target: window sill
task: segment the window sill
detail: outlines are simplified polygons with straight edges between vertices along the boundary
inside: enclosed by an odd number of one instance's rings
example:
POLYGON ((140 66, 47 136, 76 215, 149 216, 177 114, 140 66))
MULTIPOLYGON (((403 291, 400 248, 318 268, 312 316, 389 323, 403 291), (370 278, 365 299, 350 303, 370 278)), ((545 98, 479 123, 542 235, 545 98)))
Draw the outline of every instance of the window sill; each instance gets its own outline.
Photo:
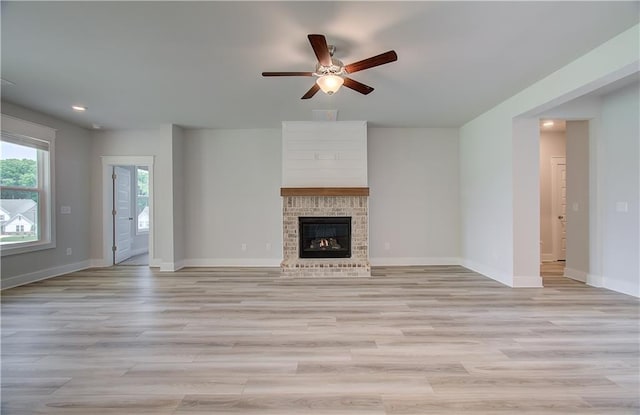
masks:
POLYGON ((43 250, 52 249, 56 247, 55 242, 49 241, 42 241, 30 243, 18 244, 14 246, 9 245, 5 245, 0 247, 0 252, 2 257, 27 253, 43 250))

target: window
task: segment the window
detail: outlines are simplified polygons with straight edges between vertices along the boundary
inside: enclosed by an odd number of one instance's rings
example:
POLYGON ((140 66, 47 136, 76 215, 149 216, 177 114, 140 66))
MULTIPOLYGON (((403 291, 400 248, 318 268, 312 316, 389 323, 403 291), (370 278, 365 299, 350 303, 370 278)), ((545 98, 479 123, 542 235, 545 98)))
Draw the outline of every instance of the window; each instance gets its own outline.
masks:
POLYGON ((0 142, 0 207, 3 212, 2 225, 0 237, 0 248, 3 255, 26 252, 41 249, 51 248, 55 246, 53 213, 53 167, 51 163, 55 131, 46 127, 2 115, 2 130, 0 142))
POLYGON ((148 167, 137 166, 136 169, 136 233, 139 234, 149 232, 149 174, 148 167))

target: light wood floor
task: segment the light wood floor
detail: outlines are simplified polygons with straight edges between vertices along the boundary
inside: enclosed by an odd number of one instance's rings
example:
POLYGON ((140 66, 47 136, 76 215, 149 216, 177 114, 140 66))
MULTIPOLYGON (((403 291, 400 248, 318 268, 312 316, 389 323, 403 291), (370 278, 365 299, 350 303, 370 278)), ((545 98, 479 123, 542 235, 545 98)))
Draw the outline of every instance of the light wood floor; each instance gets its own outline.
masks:
POLYGON ((631 297, 559 278, 543 289, 511 289, 457 266, 441 267, 376 268, 371 279, 278 279, 278 269, 188 269, 175 273, 158 273, 142 267, 120 267, 83 271, 2 292, 2 414, 270 414, 639 414, 639 301, 631 297))

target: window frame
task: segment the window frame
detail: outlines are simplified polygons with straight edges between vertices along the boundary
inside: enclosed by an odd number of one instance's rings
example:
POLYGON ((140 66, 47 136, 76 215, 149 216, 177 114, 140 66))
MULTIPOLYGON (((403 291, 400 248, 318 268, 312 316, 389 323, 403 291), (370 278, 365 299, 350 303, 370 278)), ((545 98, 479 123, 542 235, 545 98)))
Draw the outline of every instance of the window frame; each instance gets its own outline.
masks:
MULTIPOLYGON (((47 149, 38 152, 38 186, 34 188, 27 188, 12 186, 2 186, 5 189, 37 192, 39 196, 38 205, 38 218, 37 227, 38 237, 37 241, 22 242, 4 245, 0 245, 0 253, 2 257, 12 255, 54 248, 56 247, 55 204, 55 141, 56 130, 52 128, 13 117, 5 114, 1 114, 1 137, 10 137, 20 139, 45 142, 47 149)), ((26 144, 18 144, 27 146, 26 144)))

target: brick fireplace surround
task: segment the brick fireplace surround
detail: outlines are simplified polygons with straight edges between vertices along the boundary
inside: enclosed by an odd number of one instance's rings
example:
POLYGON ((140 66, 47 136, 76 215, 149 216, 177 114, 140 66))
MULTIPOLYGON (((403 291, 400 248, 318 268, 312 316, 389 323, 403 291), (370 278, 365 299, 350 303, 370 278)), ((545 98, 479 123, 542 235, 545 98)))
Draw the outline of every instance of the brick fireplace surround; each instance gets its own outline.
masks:
POLYGON ((283 199, 283 260, 281 264, 281 276, 291 278, 336 277, 367 277, 371 276, 368 249, 368 204, 369 188, 324 188, 281 188, 281 195, 283 199), (351 243, 351 258, 299 258, 298 219, 302 216, 352 216, 351 243))

